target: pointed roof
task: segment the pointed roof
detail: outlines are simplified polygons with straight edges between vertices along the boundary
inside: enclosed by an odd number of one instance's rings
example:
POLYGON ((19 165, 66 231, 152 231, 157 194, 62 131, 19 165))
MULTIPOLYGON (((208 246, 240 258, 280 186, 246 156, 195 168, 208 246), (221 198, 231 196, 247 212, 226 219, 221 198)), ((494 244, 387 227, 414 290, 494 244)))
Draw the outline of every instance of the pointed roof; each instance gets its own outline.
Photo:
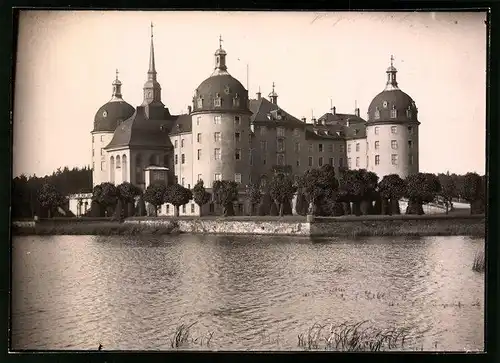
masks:
POLYGON ((295 127, 304 127, 305 123, 288 113, 281 108, 277 105, 263 97, 259 99, 251 99, 249 103, 249 108, 252 113, 251 120, 252 123, 264 123, 269 124, 270 127, 274 125, 286 126, 295 127))

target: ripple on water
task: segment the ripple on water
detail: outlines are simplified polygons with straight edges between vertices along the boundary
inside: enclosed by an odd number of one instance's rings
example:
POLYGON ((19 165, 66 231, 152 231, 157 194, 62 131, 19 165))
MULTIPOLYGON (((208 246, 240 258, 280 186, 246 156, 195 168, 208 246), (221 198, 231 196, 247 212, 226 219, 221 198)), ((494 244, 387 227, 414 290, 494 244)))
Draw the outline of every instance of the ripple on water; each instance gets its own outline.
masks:
POLYGON ((170 349, 170 339, 181 324, 195 323, 190 330, 194 342, 190 349, 203 349, 199 345, 202 338, 213 332, 210 348, 228 350, 297 349, 297 335, 303 333, 316 322, 370 321, 379 326, 406 326, 414 328, 411 333, 417 348, 454 350, 483 348, 483 314, 484 278, 470 270, 470 264, 477 249, 482 248, 484 241, 461 238, 424 238, 413 240, 401 238, 342 240, 321 238, 313 243, 307 239, 199 236, 182 236, 124 238, 120 237, 15 237, 13 241, 13 277, 12 344, 14 349, 95 349, 100 342, 108 349, 170 349))

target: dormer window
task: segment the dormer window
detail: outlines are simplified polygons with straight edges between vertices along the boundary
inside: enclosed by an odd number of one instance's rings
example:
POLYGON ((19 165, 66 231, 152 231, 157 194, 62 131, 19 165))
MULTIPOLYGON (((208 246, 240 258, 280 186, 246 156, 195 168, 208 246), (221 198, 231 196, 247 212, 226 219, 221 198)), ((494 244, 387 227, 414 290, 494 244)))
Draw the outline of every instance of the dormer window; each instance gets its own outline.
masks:
POLYGON ((355 129, 354 132, 355 135, 358 135, 359 131, 359 129, 355 129))
POLYGON ((203 106, 203 99, 200 95, 197 100, 197 106, 198 108, 202 108, 203 106))
POLYGON ((375 113, 374 118, 376 119, 380 119, 380 112, 378 108, 378 106, 375 111, 375 113))
POLYGON ((386 108, 388 107, 388 102, 386 101, 383 102, 383 107, 386 108))
POLYGON ((397 111, 394 105, 393 108, 391 110, 391 118, 396 118, 397 116, 397 111))
POLYGON ((240 99, 238 93, 236 93, 234 98, 233 99, 233 106, 235 107, 239 107, 240 105, 240 99))
POLYGON ((412 114, 411 109, 409 106, 407 110, 406 109, 406 114, 407 118, 411 119, 412 118, 412 114))
POLYGON ((214 100, 214 107, 221 107, 221 101, 220 94, 218 93, 216 93, 216 98, 214 100))

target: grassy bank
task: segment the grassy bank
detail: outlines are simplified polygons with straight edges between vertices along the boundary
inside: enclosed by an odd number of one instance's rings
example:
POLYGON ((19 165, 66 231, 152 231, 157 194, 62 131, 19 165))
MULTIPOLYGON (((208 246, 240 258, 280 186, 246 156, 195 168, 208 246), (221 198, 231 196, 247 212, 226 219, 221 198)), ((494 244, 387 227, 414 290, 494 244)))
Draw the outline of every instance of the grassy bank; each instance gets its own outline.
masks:
POLYGON ((177 233, 178 231, 177 222, 171 221, 161 226, 135 225, 108 221, 92 221, 94 222, 82 223, 38 223, 33 227, 12 227, 12 234, 15 235, 145 235, 149 234, 162 235, 177 233))

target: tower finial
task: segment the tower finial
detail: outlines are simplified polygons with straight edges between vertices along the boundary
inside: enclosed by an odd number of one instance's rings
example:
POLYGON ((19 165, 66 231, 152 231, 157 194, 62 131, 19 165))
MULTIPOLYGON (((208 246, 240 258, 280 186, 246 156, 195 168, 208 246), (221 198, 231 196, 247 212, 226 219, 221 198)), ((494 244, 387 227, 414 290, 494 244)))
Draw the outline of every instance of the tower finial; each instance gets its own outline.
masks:
POLYGON ((390 58, 391 64, 391 68, 393 65, 394 57, 392 54, 390 58))
POLYGON ((275 84, 273 80, 272 87, 272 91, 274 94, 275 88, 275 84))
POLYGON ((222 49, 222 45, 223 39, 222 41, 222 37, 220 34, 219 39, 219 49, 222 49))
POLYGON ((392 55, 391 54, 390 60, 391 64, 390 65, 387 69, 386 71, 387 75, 387 82, 385 90, 394 90, 399 89, 398 86, 396 78, 397 69, 395 68, 393 64, 394 60, 394 56, 392 55))
POLYGON ((118 80, 118 76, 119 72, 117 68, 116 70, 116 80, 118 80))
POLYGON ((151 30, 150 33, 151 31, 151 38, 153 38, 153 28, 154 26, 152 22, 151 22, 150 26, 151 30))

